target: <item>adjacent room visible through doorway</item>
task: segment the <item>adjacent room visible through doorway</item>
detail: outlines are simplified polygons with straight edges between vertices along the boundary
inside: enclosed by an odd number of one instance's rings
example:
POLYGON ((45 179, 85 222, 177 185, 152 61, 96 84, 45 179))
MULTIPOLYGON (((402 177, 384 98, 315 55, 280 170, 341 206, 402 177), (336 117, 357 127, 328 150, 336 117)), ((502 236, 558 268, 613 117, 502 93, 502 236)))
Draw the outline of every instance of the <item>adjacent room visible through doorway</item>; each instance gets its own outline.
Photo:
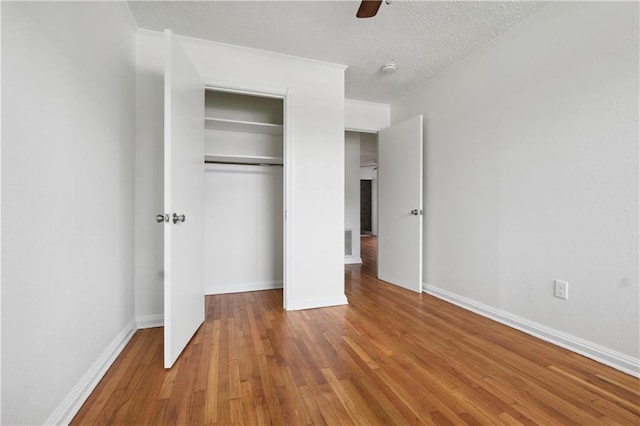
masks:
POLYGON ((378 159, 378 136, 374 133, 360 133, 360 215, 361 257, 364 267, 374 275, 377 275, 377 222, 378 204, 377 189, 378 183, 377 179, 378 159))
MULTIPOLYGON (((378 183, 377 179, 378 161, 378 134, 372 133, 345 131, 345 264, 359 264, 364 262, 361 251, 361 237, 376 237, 378 230, 378 183)), ((378 256, 374 248, 373 257, 378 256)))

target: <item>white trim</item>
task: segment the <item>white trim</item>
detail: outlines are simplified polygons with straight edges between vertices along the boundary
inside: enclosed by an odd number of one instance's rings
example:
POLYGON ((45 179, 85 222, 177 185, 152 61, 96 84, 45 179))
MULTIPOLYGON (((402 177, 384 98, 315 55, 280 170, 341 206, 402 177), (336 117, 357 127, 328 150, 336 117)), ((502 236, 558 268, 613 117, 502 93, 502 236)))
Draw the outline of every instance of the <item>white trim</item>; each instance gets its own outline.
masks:
POLYGON ((450 292, 429 284, 423 283, 423 291, 433 296, 523 332, 574 352, 633 376, 640 377, 640 359, 627 355, 580 338, 521 317, 450 292))
POLYGON ((136 322, 132 319, 125 327, 107 347, 104 351, 77 383, 44 423, 47 425, 65 425, 69 424, 110 367, 124 348, 136 331, 136 322))
POLYGON ((306 299, 294 301, 291 301, 287 310, 300 310, 336 306, 349 304, 345 294, 341 296, 332 298, 310 299, 306 299))
POLYGON ((346 256, 344 262, 345 265, 350 264, 361 264, 363 263, 361 258, 358 257, 346 256))
POLYGON ((164 314, 152 314, 146 315, 136 316, 136 321, 137 329, 143 329, 159 327, 164 327, 164 314))
POLYGON ((270 290, 283 288, 283 280, 275 280, 273 281, 251 282, 247 283, 227 284, 205 284, 204 293, 206 295, 224 294, 254 291, 270 290))
POLYGON ((287 90, 284 100, 283 146, 284 168, 283 197, 283 229, 284 233, 283 238, 284 251, 283 256, 283 309, 288 310, 288 303, 292 298, 291 296, 295 280, 293 271, 294 259, 294 241, 293 237, 294 223, 294 191, 293 168, 294 164, 293 123, 293 103, 294 95, 292 91, 287 90))

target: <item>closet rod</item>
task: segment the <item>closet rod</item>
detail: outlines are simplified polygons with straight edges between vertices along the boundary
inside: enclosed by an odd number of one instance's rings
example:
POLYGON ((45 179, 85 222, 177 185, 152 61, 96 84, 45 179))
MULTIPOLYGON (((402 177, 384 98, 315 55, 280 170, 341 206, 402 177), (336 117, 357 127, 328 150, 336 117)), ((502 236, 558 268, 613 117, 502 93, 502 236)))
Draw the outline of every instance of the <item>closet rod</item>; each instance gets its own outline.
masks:
POLYGON ((209 161, 205 160, 205 164, 216 164, 235 165, 256 166, 274 166, 281 167, 284 165, 282 164, 278 164, 260 163, 248 162, 226 161, 209 161))

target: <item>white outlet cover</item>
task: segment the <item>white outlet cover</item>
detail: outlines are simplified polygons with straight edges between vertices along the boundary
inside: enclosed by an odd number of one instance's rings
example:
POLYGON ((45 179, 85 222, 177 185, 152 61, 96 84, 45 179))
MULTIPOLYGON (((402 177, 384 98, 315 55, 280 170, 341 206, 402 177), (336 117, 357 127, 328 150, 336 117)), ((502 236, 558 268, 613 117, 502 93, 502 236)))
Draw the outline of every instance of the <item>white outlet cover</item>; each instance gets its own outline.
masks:
POLYGON ((561 298, 567 300, 568 298, 568 293, 569 283, 566 281, 559 280, 555 280, 554 283, 554 293, 555 297, 561 298))

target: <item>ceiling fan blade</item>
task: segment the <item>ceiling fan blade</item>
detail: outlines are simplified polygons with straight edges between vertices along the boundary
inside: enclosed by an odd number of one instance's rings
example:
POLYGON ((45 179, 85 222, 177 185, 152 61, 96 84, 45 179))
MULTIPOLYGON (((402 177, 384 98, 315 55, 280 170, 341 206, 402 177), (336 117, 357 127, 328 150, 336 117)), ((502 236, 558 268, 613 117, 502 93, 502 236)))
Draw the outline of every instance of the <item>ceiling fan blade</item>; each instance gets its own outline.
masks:
POLYGON ((359 18, 368 18, 372 17, 376 15, 381 5, 382 0, 365 0, 361 2, 361 3, 356 15, 359 18))

